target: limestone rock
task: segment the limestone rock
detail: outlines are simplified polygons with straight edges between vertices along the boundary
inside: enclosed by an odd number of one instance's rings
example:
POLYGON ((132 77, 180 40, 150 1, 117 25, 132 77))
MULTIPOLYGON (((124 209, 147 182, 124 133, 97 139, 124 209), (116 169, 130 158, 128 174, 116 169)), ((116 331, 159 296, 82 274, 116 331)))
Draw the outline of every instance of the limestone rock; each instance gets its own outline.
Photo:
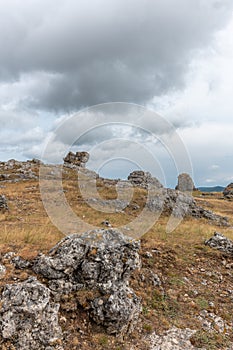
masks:
POLYGON ((0 333, 5 342, 9 341, 13 345, 15 349, 22 350, 36 350, 40 349, 51 350, 63 350, 62 346, 60 346, 62 338, 62 332, 58 322, 58 316, 59 304, 52 303, 49 289, 37 281, 37 279, 33 277, 24 282, 10 285, 6 285, 2 294, 1 302, 2 306, 0 312, 0 333))
POLYGON ((223 252, 233 256, 233 241, 229 239, 222 234, 218 232, 215 232, 213 236, 208 240, 205 241, 205 245, 207 245, 213 248, 217 249, 223 252))
POLYGON ((98 325, 99 324, 103 325, 108 333, 112 334, 117 333, 117 334, 130 332, 133 328, 138 319, 141 309, 140 304, 140 300, 130 288, 123 284, 119 289, 109 295, 105 296, 104 298, 100 297, 93 300, 91 304, 92 308, 91 315, 98 325))
POLYGON ((113 229, 98 229, 81 234, 74 234, 66 237, 51 250, 48 256, 44 255, 40 255, 36 260, 33 268, 35 272, 40 274, 47 278, 49 287, 57 296, 79 290, 90 290, 97 291, 101 296, 101 304, 94 294, 93 298, 86 307, 95 321, 99 324, 106 326, 108 333, 115 333, 123 332, 130 329, 130 325, 137 319, 140 308, 140 301, 136 296, 133 291, 128 288, 128 281, 132 271, 140 267, 140 260, 138 252, 140 246, 139 242, 123 235, 120 231, 113 229))
POLYGON ((184 192, 192 192, 194 189, 195 188, 194 183, 192 179, 189 174, 185 173, 183 173, 178 176, 178 183, 176 187, 177 190, 184 192))
POLYGON ((183 218, 189 216, 197 218, 204 218, 217 225, 222 226, 229 226, 228 218, 214 213, 201 207, 197 205, 194 199, 191 194, 171 189, 161 189, 157 194, 155 193, 154 197, 148 201, 146 205, 149 210, 156 213, 161 212, 171 215, 178 218, 183 218))
POLYGON ((3 278, 6 272, 6 267, 4 265, 0 264, 0 278, 3 278))
POLYGON ((6 198, 4 195, 0 195, 0 210, 8 210, 8 206, 6 198))
POLYGON ((232 200, 233 198, 233 183, 231 183, 224 189, 223 194, 226 199, 228 199, 232 200))
POLYGON ((190 341, 190 339, 196 332, 195 330, 187 329, 189 328, 184 329, 180 329, 176 327, 173 327, 167 331, 164 335, 160 336, 154 333, 149 337, 151 345, 150 349, 153 350, 196 350, 197 348, 192 345, 190 341))
POLYGON ((64 165, 67 166, 72 166, 85 167, 85 166, 89 159, 89 153, 87 152, 78 152, 74 153, 70 151, 66 156, 64 159, 64 165))
POLYGON ((16 256, 12 258, 11 261, 15 267, 15 268, 20 269, 26 269, 30 267, 31 267, 31 262, 30 262, 27 260, 26 260, 19 256, 16 256))
POLYGON ((135 186, 139 186, 146 189, 149 185, 153 186, 157 188, 163 188, 162 184, 159 181, 159 180, 152 176, 149 172, 139 171, 134 171, 128 176, 128 180, 135 186))

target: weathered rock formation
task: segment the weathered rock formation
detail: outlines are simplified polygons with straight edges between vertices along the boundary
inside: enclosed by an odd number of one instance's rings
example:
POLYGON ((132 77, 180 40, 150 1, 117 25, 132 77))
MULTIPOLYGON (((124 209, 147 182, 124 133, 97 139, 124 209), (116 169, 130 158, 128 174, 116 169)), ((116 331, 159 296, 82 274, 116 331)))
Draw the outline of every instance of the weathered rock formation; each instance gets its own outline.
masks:
POLYGON ((159 193, 152 198, 154 199, 149 200, 146 205, 150 211, 155 212, 162 212, 166 214, 171 215, 171 214, 175 217, 180 218, 190 216, 197 218, 204 218, 220 226, 229 226, 228 219, 229 218, 216 214, 209 210, 207 210, 197 205, 193 197, 189 194, 180 191, 169 189, 164 189, 158 192, 159 193))
POLYGON ((6 198, 4 195, 0 195, 0 210, 8 210, 8 206, 6 198))
POLYGON ((85 167, 87 162, 88 162, 89 158, 89 153, 87 152, 78 152, 74 153, 70 151, 66 156, 64 159, 64 165, 70 167, 85 167))
POLYGON ((5 162, 0 162, 0 181, 15 182, 22 181, 20 180, 25 180, 38 179, 38 169, 41 163, 38 159, 34 159, 20 162, 13 159, 11 159, 5 162))
POLYGON ((149 172, 139 171, 134 171, 128 176, 128 180, 135 186, 139 186, 146 189, 147 187, 148 189, 148 185, 151 185, 157 188, 163 188, 162 184, 159 181, 159 180, 152 176, 149 172))
POLYGON ((215 232, 213 237, 212 237, 208 240, 205 241, 205 245, 207 245, 211 247, 219 250, 223 252, 232 256, 233 256, 233 241, 229 239, 222 234, 218 232, 215 232))
POLYGON ((192 192, 194 189, 195 188, 194 183, 192 179, 189 174, 185 173, 183 173, 178 176, 178 183, 175 189, 184 192, 192 192))
POLYGON ((58 318, 59 304, 52 302, 50 289, 38 282, 36 278, 32 277, 26 281, 21 283, 6 285, 2 294, 1 300, 0 319, 0 333, 5 343, 5 349, 30 350, 46 349, 47 350, 61 350, 64 348, 60 345, 62 342, 62 331, 58 323, 58 318))
POLYGON ((226 199, 228 199, 232 200, 233 198, 233 183, 231 183, 224 189, 223 194, 226 199))
POLYGON ((89 302, 82 305, 88 311, 95 322, 105 327, 108 333, 122 333, 130 331, 135 323, 140 312, 140 300, 133 291, 129 288, 128 283, 129 278, 132 271, 140 267, 140 260, 138 252, 140 245, 138 241, 134 241, 117 230, 111 229, 106 230, 100 229, 87 232, 81 235, 75 234, 66 237, 51 250, 48 256, 42 254, 36 259, 33 270, 47 279, 49 288, 53 291, 58 299, 60 295, 70 293, 74 291, 93 291, 93 295, 89 302))

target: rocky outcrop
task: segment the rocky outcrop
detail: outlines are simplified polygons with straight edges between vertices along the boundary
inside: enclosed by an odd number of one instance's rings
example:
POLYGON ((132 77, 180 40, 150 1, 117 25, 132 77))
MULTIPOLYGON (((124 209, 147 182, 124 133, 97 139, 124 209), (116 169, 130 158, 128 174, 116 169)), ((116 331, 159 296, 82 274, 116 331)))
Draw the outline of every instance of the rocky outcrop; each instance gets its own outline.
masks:
POLYGON ((6 198, 4 195, 0 195, 0 210, 8 210, 8 206, 6 198))
POLYGON ((207 245, 212 248, 217 249, 223 252, 232 256, 233 256, 233 242, 222 234, 218 232, 215 232, 213 236, 208 240, 205 241, 205 245, 207 245))
POLYGON ((149 200, 146 205, 150 211, 155 212, 162 212, 168 215, 172 215, 178 218, 183 218, 189 216, 197 218, 204 218, 217 225, 222 226, 229 226, 228 218, 216 214, 209 210, 207 210, 197 205, 195 200, 190 194, 175 190, 169 189, 163 189, 156 194, 153 199, 149 200))
POLYGON ((78 152, 74 153, 70 151, 66 156, 64 159, 64 166, 73 167, 85 167, 87 162, 88 162, 89 158, 89 153, 87 152, 78 152))
POLYGON ((58 318, 59 304, 52 302, 51 298, 51 294, 48 288, 38 282, 36 278, 31 278, 24 282, 8 285, 6 285, 2 294, 0 314, 0 333, 4 342, 4 348, 23 350, 61 350, 64 348, 60 345, 62 342, 62 331, 58 323, 58 318))
POLYGON ((178 176, 178 183, 176 187, 176 191, 177 190, 184 192, 192 192, 194 189, 195 188, 194 183, 190 175, 186 173, 183 173, 178 176))
POLYGON ((162 184, 159 181, 159 180, 152 176, 149 172, 139 171, 134 171, 128 176, 128 180, 132 183, 132 185, 141 187, 147 189, 149 185, 150 185, 156 188, 163 188, 162 184))
POLYGON ((38 170, 39 166, 43 163, 40 160, 36 159, 29 160, 24 162, 24 161, 20 162, 13 159, 11 159, 5 162, 0 162, 0 181, 15 182, 17 182, 21 180, 25 180, 38 179, 38 170))
POLYGON ((47 279, 49 288, 51 289, 59 300, 59 296, 65 293, 70 293, 74 291, 93 291, 93 296, 88 302, 81 305, 88 310, 94 322, 105 327, 108 333, 124 333, 131 330, 137 319, 141 308, 139 299, 133 291, 128 286, 128 281, 132 271, 140 267, 140 260, 138 252, 140 245, 138 241, 134 241, 117 230, 111 229, 106 230, 98 229, 97 230, 89 231, 81 235, 76 234, 68 236, 59 243, 50 251, 49 255, 40 255, 36 260, 33 267, 34 271, 47 279))
POLYGON ((226 199, 233 200, 233 183, 231 183, 224 189, 223 194, 226 199))

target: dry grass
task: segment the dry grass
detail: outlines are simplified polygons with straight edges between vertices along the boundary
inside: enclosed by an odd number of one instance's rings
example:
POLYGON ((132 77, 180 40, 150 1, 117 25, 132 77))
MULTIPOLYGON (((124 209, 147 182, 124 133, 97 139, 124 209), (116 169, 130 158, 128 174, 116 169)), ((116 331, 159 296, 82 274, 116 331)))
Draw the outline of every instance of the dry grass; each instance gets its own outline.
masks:
MULTIPOLYGON (((193 344, 205 344, 209 341, 213 350, 217 344, 219 349, 224 349, 226 336, 222 335, 209 337, 202 332, 200 323, 197 318, 200 311, 204 308, 214 312, 222 317, 230 324, 233 320, 231 312, 233 305, 233 299, 227 290, 233 290, 232 270, 225 267, 227 263, 231 263, 231 258, 225 256, 220 253, 205 246, 203 242, 218 230, 233 240, 233 228, 220 228, 210 224, 204 219, 199 220, 190 218, 183 220, 177 229, 171 233, 166 232, 167 217, 162 216, 149 232, 142 237, 142 247, 141 252, 143 263, 141 271, 135 272, 131 281, 132 286, 143 302, 141 329, 136 331, 130 339, 122 341, 105 335, 101 329, 87 335, 85 340, 81 340, 79 333, 73 329, 71 340, 67 342, 66 349, 130 349, 131 345, 135 343, 135 349, 145 348, 142 342, 142 334, 146 335, 153 331, 162 332, 173 325, 198 329, 199 333, 193 339, 193 344), (163 289, 154 286, 149 277, 151 271, 161 276, 163 283, 163 289), (146 251, 152 252, 152 258, 144 258, 146 251), (209 306, 209 302, 215 303, 214 309, 209 306), (207 280, 207 285, 202 283, 207 280)), ((41 251, 46 252, 63 237, 62 233, 51 223, 41 201, 38 181, 31 180, 17 183, 1 183, 5 187, 0 189, 0 193, 7 197, 9 205, 9 211, 0 213, 0 248, 2 253, 13 250, 25 258, 32 259, 41 251)), ((141 209, 136 210, 129 207, 122 213, 102 213, 93 209, 83 200, 78 187, 75 173, 71 170, 66 176, 63 183, 66 197, 68 202, 76 214, 90 223, 99 227, 104 227, 101 223, 105 220, 109 220, 114 228, 130 222, 139 214, 141 209)), ((233 203, 222 199, 220 194, 201 198, 199 193, 195 193, 196 200, 201 205, 222 215, 228 215, 233 223, 233 203)), ((115 199, 117 194, 114 188, 109 183, 105 184, 101 179, 97 183, 99 195, 104 199, 115 199)), ((141 208, 145 202, 146 190, 137 189, 134 193, 133 202, 139 204, 141 208)), ((73 319, 67 310, 67 314, 70 319, 70 327, 74 327, 73 319)), ((80 325, 84 316, 80 317, 80 325)), ((231 334, 228 339, 233 340, 231 334)))

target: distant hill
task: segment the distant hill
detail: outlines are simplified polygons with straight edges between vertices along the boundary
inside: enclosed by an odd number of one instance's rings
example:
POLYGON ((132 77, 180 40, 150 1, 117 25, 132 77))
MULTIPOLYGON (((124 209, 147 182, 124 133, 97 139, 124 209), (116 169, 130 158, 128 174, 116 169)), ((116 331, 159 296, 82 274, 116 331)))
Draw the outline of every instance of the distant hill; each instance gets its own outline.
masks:
POLYGON ((219 186, 215 186, 213 187, 198 187, 198 191, 199 190, 202 192, 221 192, 223 191, 225 187, 219 186))

